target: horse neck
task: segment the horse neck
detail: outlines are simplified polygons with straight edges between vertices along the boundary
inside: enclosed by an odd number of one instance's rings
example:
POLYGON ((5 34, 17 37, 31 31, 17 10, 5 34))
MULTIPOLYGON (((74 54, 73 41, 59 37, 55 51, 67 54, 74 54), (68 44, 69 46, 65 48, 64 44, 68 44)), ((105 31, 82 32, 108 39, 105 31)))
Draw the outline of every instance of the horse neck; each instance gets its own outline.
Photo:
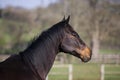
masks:
POLYGON ((53 34, 51 38, 49 35, 44 37, 47 38, 42 40, 39 38, 37 39, 36 42, 31 45, 25 52, 26 53, 24 57, 26 57, 27 61, 28 64, 29 62, 29 67, 32 63, 32 69, 34 69, 37 71, 35 72, 39 74, 38 75, 44 79, 47 75, 53 64, 56 56, 59 51, 59 46, 61 42, 61 34, 59 38, 58 36, 55 37, 56 34, 53 34))

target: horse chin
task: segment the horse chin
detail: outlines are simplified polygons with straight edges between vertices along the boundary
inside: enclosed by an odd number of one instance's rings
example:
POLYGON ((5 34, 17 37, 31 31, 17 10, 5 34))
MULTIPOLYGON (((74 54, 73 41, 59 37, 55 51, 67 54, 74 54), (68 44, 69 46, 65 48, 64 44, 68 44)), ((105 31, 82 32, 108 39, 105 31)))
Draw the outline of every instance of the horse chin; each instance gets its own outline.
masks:
POLYGON ((86 63, 87 62, 92 58, 90 57, 91 58, 84 57, 80 57, 82 56, 78 53, 74 51, 72 52, 67 53, 70 54, 80 59, 81 59, 81 61, 86 63))
POLYGON ((81 60, 81 61, 86 63, 87 62, 91 60, 91 55, 88 59, 88 57, 81 56, 79 53, 75 52, 74 53, 73 55, 81 60))
POLYGON ((82 62, 86 62, 85 63, 89 61, 90 60, 92 59, 90 58, 85 57, 81 58, 80 56, 82 62))

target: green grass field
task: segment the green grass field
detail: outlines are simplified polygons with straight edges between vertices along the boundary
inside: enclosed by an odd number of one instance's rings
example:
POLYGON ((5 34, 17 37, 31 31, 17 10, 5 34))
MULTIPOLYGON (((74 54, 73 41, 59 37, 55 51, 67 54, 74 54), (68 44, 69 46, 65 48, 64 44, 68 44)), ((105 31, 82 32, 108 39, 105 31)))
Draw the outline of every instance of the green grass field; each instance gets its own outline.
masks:
MULTIPOLYGON (((100 80, 101 74, 100 73, 100 69, 101 65, 99 64, 94 64, 86 63, 83 63, 79 64, 74 64, 73 67, 73 80, 100 80)), ((48 80, 68 80, 68 74, 65 73, 68 73, 68 68, 52 68, 49 74, 48 80), (58 74, 56 75, 54 75, 50 73, 58 74), (63 73, 64 74, 59 74, 59 73, 63 73)), ((117 65, 105 65, 105 73, 106 71, 110 73, 109 74, 105 74, 105 80, 120 80, 120 74, 119 73, 115 74, 111 74, 115 72, 120 72, 120 65, 115 66, 117 65)))
POLYGON ((106 65, 105 68, 106 73, 105 74, 105 80, 120 80, 120 65, 106 65))

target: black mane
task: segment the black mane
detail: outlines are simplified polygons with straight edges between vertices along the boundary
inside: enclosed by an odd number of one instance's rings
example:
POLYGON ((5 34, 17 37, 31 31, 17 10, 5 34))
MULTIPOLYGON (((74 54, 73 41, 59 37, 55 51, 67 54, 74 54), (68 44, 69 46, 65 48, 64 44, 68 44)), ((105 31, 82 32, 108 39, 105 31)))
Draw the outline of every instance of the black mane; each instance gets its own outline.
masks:
MULTIPOLYGON (((40 71, 44 70, 49 71, 49 67, 50 68, 53 66, 49 64, 53 64, 53 62, 55 59, 56 54, 60 51, 58 51, 59 49, 58 50, 60 42, 60 41, 64 35, 66 30, 71 29, 72 29, 72 27, 64 21, 62 21, 58 23, 52 26, 52 27, 47 30, 43 32, 42 32, 40 36, 38 36, 38 38, 32 42, 32 44, 23 52, 19 54, 23 57, 23 59, 27 65, 31 67, 31 69, 35 69, 33 71, 36 75, 38 72, 38 76, 39 74, 40 73, 45 74, 41 72, 40 71), (48 62, 46 60, 46 56, 48 56, 47 60, 49 60, 49 63, 48 63, 45 62, 48 62), (41 66, 41 70, 38 70, 38 68, 40 68, 41 66), (43 63, 46 63, 47 64, 44 64, 44 67, 43 64, 43 63), (45 67, 46 65, 47 67, 47 68, 45 67), (42 60, 44 61, 41 61, 42 60)), ((40 78, 41 76, 46 77, 46 73, 45 75, 41 75, 40 78)))
POLYGON ((49 45, 49 44, 52 40, 54 43, 54 40, 59 39, 57 38, 61 36, 61 38, 63 33, 64 35, 64 33, 67 28, 73 29, 72 28, 69 24, 66 24, 70 26, 66 26, 66 25, 65 21, 62 21, 54 25, 50 28, 42 32, 41 35, 40 35, 32 41, 32 42, 28 47, 27 49, 28 51, 36 47, 36 44, 37 46, 39 42, 40 46, 40 47, 44 47, 41 45, 44 45, 44 43, 49 45))

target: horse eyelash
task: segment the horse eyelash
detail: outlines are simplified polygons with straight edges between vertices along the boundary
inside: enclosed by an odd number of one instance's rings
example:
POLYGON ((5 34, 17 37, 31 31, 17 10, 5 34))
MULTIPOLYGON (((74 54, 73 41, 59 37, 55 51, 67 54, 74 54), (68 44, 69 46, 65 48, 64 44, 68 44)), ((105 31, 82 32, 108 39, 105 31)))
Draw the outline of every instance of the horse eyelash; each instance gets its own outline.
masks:
POLYGON ((72 33, 73 36, 77 36, 75 32, 72 33))

